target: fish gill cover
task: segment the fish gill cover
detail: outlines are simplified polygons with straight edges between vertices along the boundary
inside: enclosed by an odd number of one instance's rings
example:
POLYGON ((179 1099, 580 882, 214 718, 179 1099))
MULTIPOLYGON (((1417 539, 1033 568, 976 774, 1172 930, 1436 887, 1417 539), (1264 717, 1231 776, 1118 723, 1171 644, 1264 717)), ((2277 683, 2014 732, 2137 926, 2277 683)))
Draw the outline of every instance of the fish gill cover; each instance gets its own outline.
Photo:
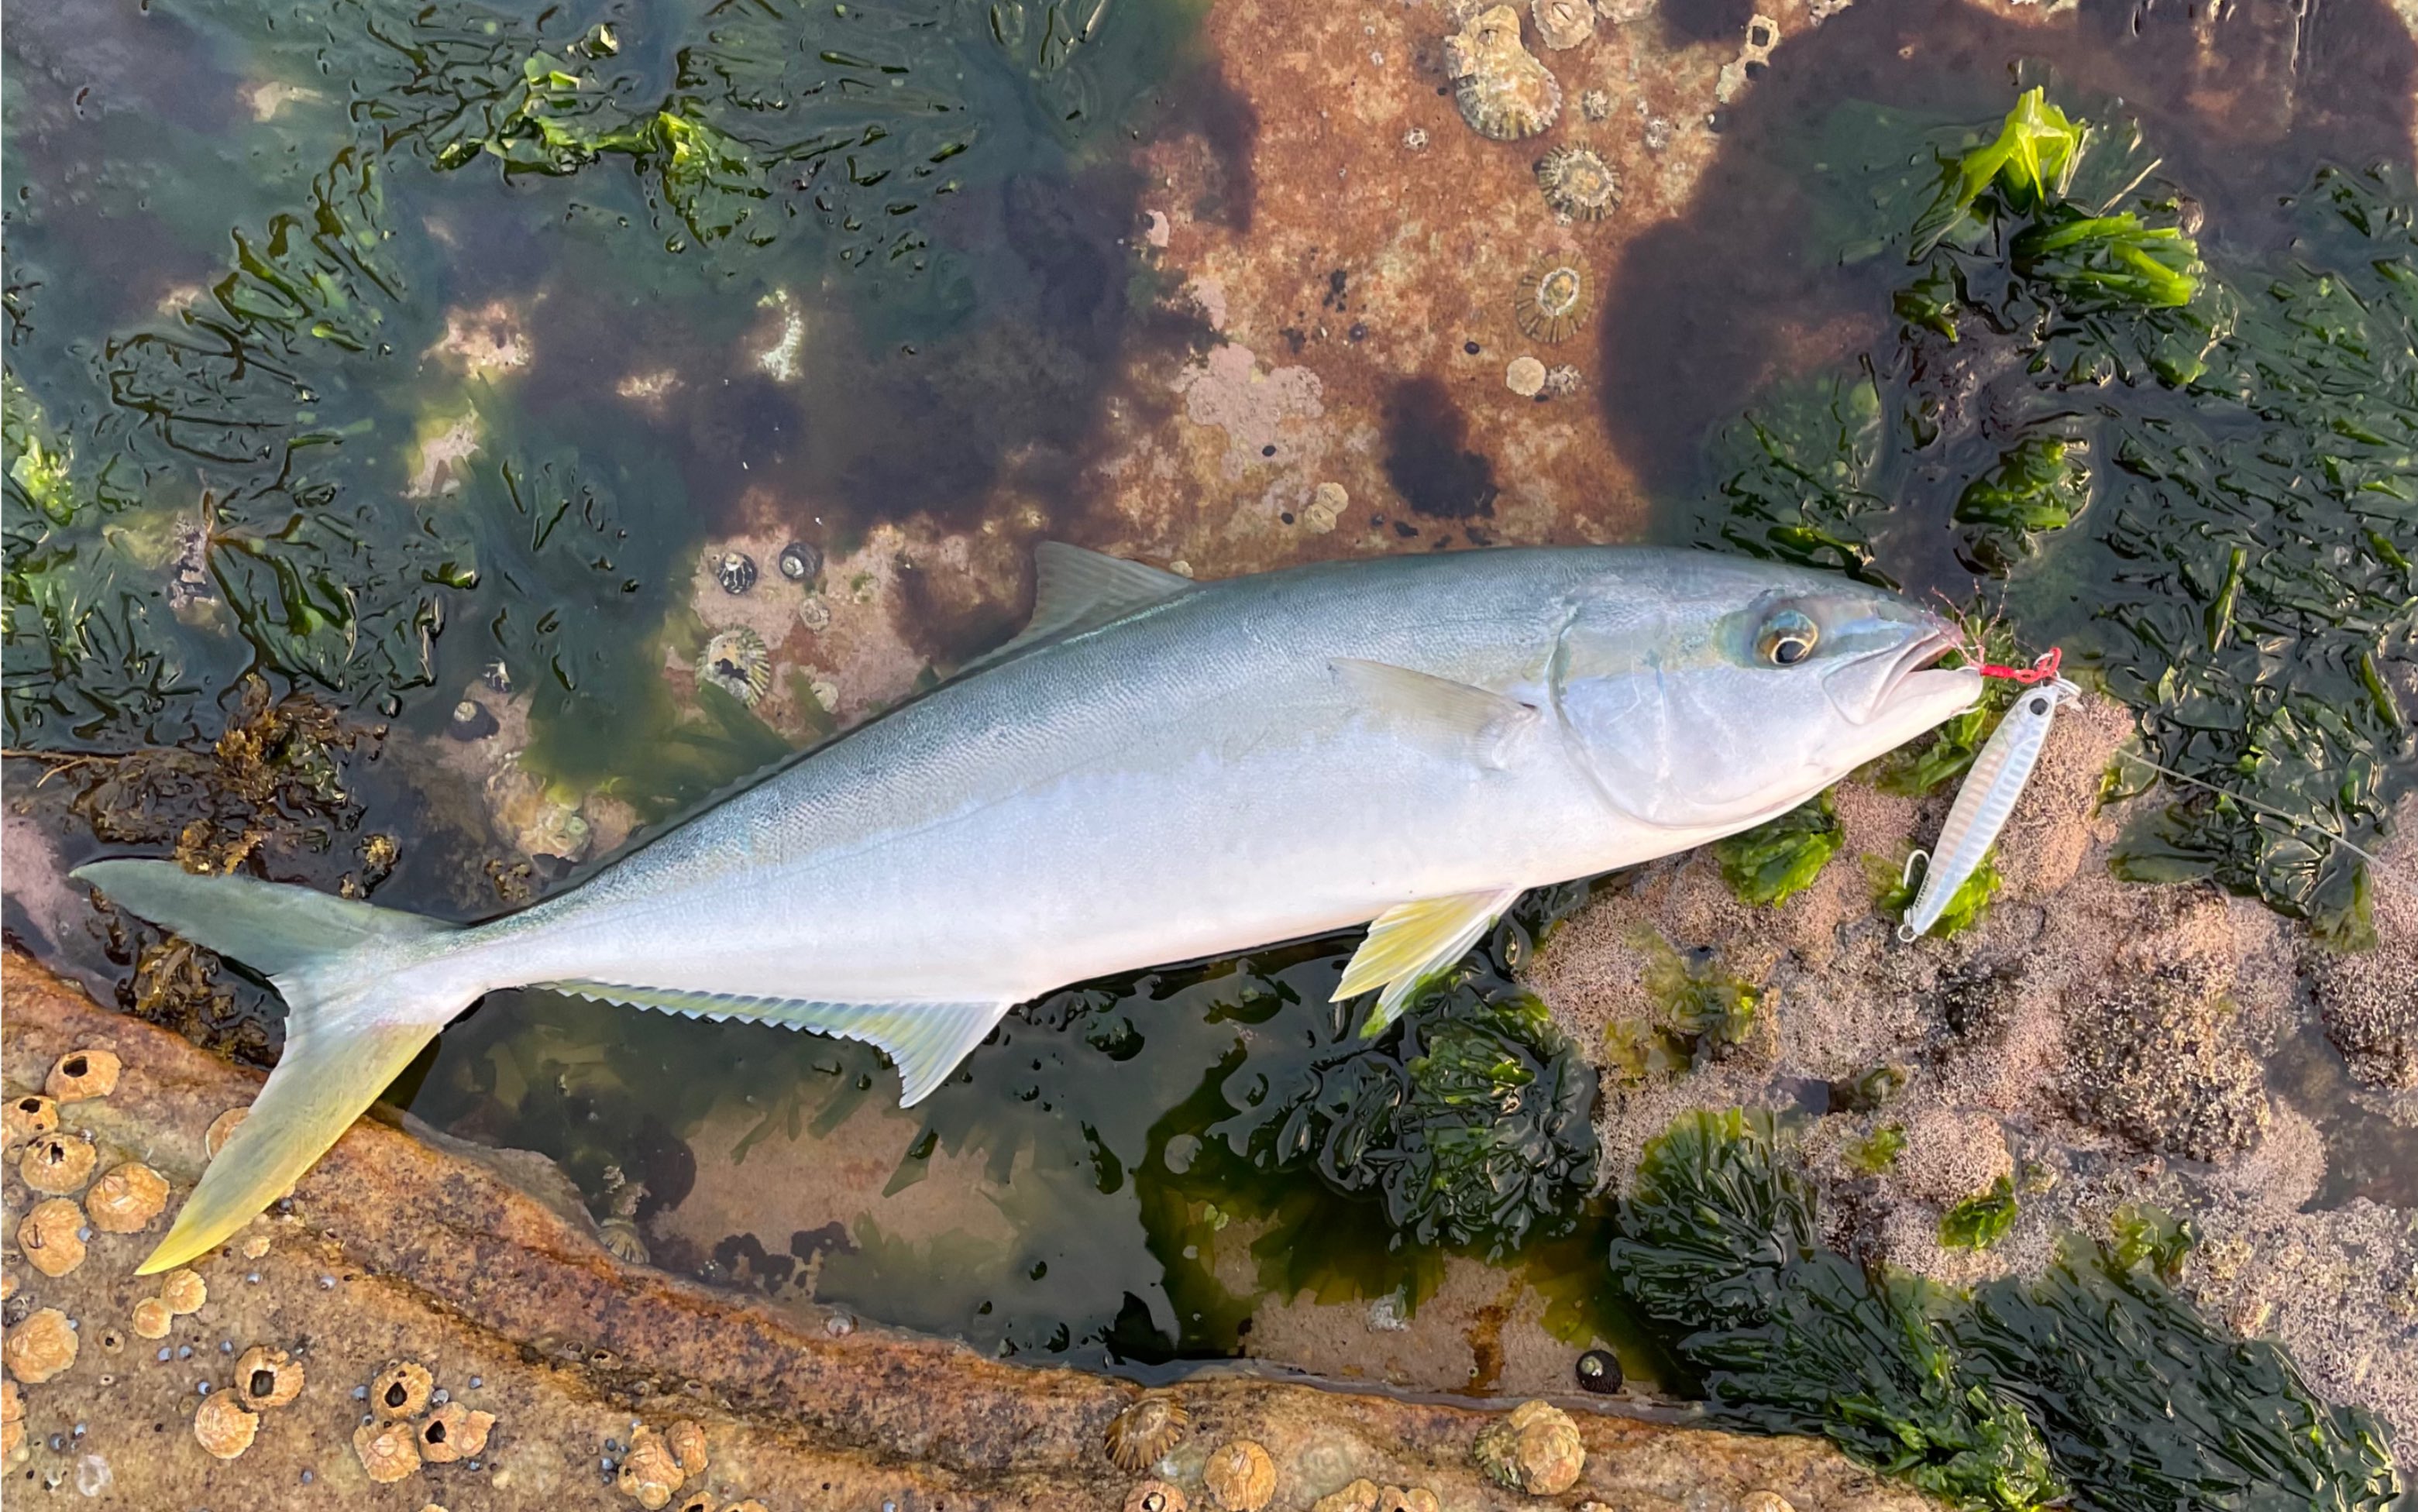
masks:
POLYGON ((2173 1507, 2384 1512, 2402 1489, 2380 1422, 2363 1410, 2327 1405, 2311 1392, 2278 1345, 2233 1339, 2210 1324, 2169 1284, 2181 1249, 2135 1217, 2110 1244, 2076 1239, 2040 1279, 1999 1279, 1968 1293, 1854 1260, 1825 1246, 1814 1184, 1768 1115, 1733 1111, 1685 1116, 1646 1146, 1610 1254, 1616 1287, 1640 1308, 1720 1421, 1764 1431, 1823 1434, 1859 1459, 1963 1507, 2014 1512, 2053 1503, 2112 1512, 2165 1512, 2173 1507))
MULTIPOLYGON (((1783 382, 1709 441, 1714 490, 1695 521, 1700 539, 1878 581, 1967 582, 2005 612, 2031 652, 2054 643, 2137 711, 2147 756, 2193 778, 2122 849, 2124 874, 2148 880, 2206 876, 2355 939, 2365 932, 2365 883, 2358 856, 2418 771, 2408 714, 2418 623, 2418 252, 2411 189, 2395 168, 2320 168, 2290 204, 2291 242, 2274 254, 2203 250, 2200 206, 2157 176, 2158 160, 2120 109, 2070 114, 2034 86, 1997 126, 1942 126, 1858 100, 1840 103, 1799 148, 1816 201, 1815 253, 1849 267, 1895 254, 1908 268, 1891 301, 1898 333, 1853 369, 1783 382)), ((1923 787, 1962 768, 1996 709, 1917 752, 1923 787)), ((2157 780, 2147 769, 2127 768, 2128 791, 2157 780)))

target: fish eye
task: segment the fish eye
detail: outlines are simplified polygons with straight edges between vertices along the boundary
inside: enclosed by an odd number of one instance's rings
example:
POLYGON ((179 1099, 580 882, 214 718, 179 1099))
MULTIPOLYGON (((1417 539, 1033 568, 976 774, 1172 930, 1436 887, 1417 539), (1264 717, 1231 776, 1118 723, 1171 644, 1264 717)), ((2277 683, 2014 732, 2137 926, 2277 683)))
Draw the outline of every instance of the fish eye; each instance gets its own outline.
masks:
POLYGON ((1781 610, 1766 622, 1757 641, 1758 654, 1770 664, 1790 667, 1800 663, 1811 654, 1818 638, 1818 627, 1809 616, 1795 610, 1781 610))

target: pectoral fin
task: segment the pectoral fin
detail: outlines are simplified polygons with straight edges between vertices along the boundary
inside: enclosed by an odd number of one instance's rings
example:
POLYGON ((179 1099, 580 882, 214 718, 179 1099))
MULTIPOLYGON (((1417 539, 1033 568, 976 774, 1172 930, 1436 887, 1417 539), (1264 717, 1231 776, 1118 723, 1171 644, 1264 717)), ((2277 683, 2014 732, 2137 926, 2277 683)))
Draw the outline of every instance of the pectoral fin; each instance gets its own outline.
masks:
POLYGON ((714 1020, 737 1018, 807 1030, 871 1044, 890 1054, 902 1078, 901 1107, 912 1106, 937 1089, 1013 1005, 1007 1002, 937 1002, 859 1004, 750 998, 633 986, 589 981, 559 981, 542 984, 546 988, 589 998, 714 1020))
POLYGON ((1524 890, 1512 888, 1428 899, 1396 906, 1371 923, 1367 939, 1351 959, 1331 1000, 1341 1000, 1382 986, 1385 990, 1363 1031, 1364 1037, 1375 1035, 1395 1019, 1419 985, 1458 963, 1524 890))
POLYGON ((1361 698, 1370 709, 1406 737, 1449 756, 1469 759, 1481 766, 1501 768, 1513 745, 1542 722, 1538 708, 1503 694, 1388 664, 1358 659, 1336 659, 1330 664, 1338 677, 1361 698))

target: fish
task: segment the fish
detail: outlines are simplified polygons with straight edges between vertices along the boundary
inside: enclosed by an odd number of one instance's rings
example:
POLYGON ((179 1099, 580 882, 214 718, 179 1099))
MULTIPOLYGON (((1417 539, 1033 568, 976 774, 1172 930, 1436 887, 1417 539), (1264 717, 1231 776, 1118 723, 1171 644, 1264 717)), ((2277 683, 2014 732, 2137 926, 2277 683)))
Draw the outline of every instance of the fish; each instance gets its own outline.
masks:
POLYGON ((2081 691, 2074 683, 2060 678, 2025 689, 1997 726, 1971 765, 1932 850, 1908 857, 1909 870, 1919 856, 1925 862, 1923 885, 1897 931, 1900 941, 1911 942, 1935 926, 1956 893, 1980 865, 2012 815, 2043 750, 2057 707, 2081 691))
POLYGON ((1364 1031, 1382 1031, 1424 982, 1451 968, 1524 891, 1682 851, 1772 817, 1977 701, 1978 675, 1933 665, 1959 644, 1953 626, 1894 594, 1824 573, 1706 552, 1628 546, 1507 548, 1317 564, 1210 582, 1052 542, 1036 550, 1034 610, 1024 632, 936 688, 835 739, 525 909, 467 926, 247 877, 190 876, 171 862, 109 858, 73 873, 116 904, 264 974, 289 1008, 283 1057, 141 1272, 156 1274, 209 1249, 293 1184, 445 1024, 490 990, 526 986, 711 1019, 744 1019, 859 1039, 888 1052, 909 1106, 934 1092, 1010 1008, 1073 982, 1370 924, 1335 995, 1379 994, 1364 1031))

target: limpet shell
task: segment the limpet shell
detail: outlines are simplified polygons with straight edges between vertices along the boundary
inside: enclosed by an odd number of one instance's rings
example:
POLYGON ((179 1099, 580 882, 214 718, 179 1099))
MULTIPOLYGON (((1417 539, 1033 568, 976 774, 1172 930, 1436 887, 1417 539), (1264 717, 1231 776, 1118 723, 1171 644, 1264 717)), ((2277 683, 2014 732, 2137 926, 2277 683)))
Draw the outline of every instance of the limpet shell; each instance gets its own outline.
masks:
POLYGON ((59 1115, 55 1100, 41 1094, 27 1094, 8 1099, 5 1107, 5 1144, 12 1147, 21 1141, 50 1133, 59 1126, 59 1115))
POLYGON ((1547 261, 1533 267, 1520 280, 1514 304, 1515 322, 1525 336, 1553 345, 1565 341, 1579 329, 1588 303, 1584 275, 1573 262, 1547 261))
POLYGON ((1619 178, 1597 152, 1588 147, 1563 145, 1547 152, 1537 163, 1535 172, 1546 202, 1556 214, 1579 221, 1600 221, 1619 203, 1620 191, 1619 178))
POLYGON ((255 1440, 260 1421, 256 1413, 247 1409, 232 1392, 219 1391, 203 1398, 196 1410, 192 1423, 193 1435, 207 1452, 221 1460, 232 1460, 245 1452, 255 1440))
POLYGON ((286 1352, 255 1345, 239 1357, 236 1367, 234 1391, 247 1408, 256 1411, 282 1407, 295 1400, 306 1382, 304 1367, 286 1352))
POLYGON ((122 1067, 118 1056, 105 1048, 90 1047, 70 1050, 60 1058, 46 1077, 44 1092, 61 1104, 108 1096, 117 1086, 122 1067))
POLYGON ((449 1401, 436 1408, 418 1427, 418 1441, 421 1458, 428 1463, 448 1463, 482 1453, 495 1421, 494 1413, 472 1410, 456 1401, 449 1401))
POLYGON ((74 1271, 84 1260, 87 1248, 80 1232, 85 1223, 81 1210, 72 1199, 53 1197, 34 1206, 20 1223, 16 1235, 17 1245, 27 1262, 46 1276, 56 1278, 74 1271))
POLYGON ((416 1417, 427 1407, 434 1386, 433 1376, 424 1367, 411 1361, 393 1361, 384 1367, 371 1384, 369 1398, 372 1409, 388 1421, 416 1417))
POLYGON ((1511 141, 1536 135, 1548 129, 1558 115, 1563 93, 1550 70, 1522 45, 1520 15, 1510 5, 1498 5, 1473 17, 1462 30, 1444 42, 1446 71, 1453 83, 1456 102, 1469 127, 1492 140, 1511 141))
POLYGON ((112 1233, 137 1233, 157 1218, 164 1209, 169 1192, 168 1184, 160 1174, 139 1162, 125 1162, 104 1173, 85 1195, 84 1204, 94 1229, 112 1233))
POLYGON ((750 708, 760 700, 772 686, 773 671, 771 653, 761 636, 755 630, 742 625, 718 632, 708 642, 696 664, 696 674, 699 680, 713 685, 750 708))
POLYGON ((189 1269, 179 1268, 161 1277, 160 1298, 174 1315, 189 1315, 198 1311, 207 1301, 207 1286, 199 1275, 189 1269))
POLYGON ((685 1476, 660 1431, 643 1426, 635 1432, 620 1463, 617 1483, 620 1490, 651 1512, 666 1506, 685 1476))
POLYGON ((174 1315, 164 1301, 156 1295, 138 1300, 132 1310, 130 1325, 136 1336, 155 1340, 166 1336, 171 1330, 174 1315))
POLYGON ((5 1341, 0 1341, 0 1361, 16 1380, 27 1385, 40 1384, 72 1366, 77 1356, 79 1345, 77 1332, 62 1310, 53 1307, 38 1309, 7 1331, 5 1341))
POLYGON ((1170 1397, 1148 1396, 1127 1407, 1110 1424, 1106 1436, 1106 1449, 1112 1461, 1122 1470, 1134 1474, 1157 1461, 1183 1441, 1188 1430, 1188 1415, 1179 1401, 1170 1397))
POLYGON ((361 1424, 352 1434, 352 1444, 362 1467, 374 1482, 387 1485, 417 1473, 421 1463, 416 1434, 407 1421, 361 1424))
POLYGON ((1488 1426, 1478 1434, 1472 1453, 1480 1469, 1499 1485, 1538 1496, 1557 1495, 1576 1484, 1584 1466, 1584 1447, 1576 1425, 1567 1413, 1542 1400, 1530 1400, 1488 1426))
POLYGON ((90 1179, 97 1161, 97 1152, 89 1140, 53 1131, 36 1138, 27 1145, 19 1164, 20 1177, 30 1189, 47 1195, 69 1195, 82 1189, 90 1179))
POLYGON ((1140 1482, 1130 1489, 1124 1504, 1124 1512, 1186 1512, 1187 1499, 1179 1488, 1161 1480, 1150 1479, 1140 1482))
POLYGON ((1265 1447, 1251 1440, 1234 1440, 1222 1444, 1209 1455, 1201 1473, 1206 1489, 1222 1512, 1261 1512, 1274 1497, 1278 1475, 1271 1457, 1265 1447))

